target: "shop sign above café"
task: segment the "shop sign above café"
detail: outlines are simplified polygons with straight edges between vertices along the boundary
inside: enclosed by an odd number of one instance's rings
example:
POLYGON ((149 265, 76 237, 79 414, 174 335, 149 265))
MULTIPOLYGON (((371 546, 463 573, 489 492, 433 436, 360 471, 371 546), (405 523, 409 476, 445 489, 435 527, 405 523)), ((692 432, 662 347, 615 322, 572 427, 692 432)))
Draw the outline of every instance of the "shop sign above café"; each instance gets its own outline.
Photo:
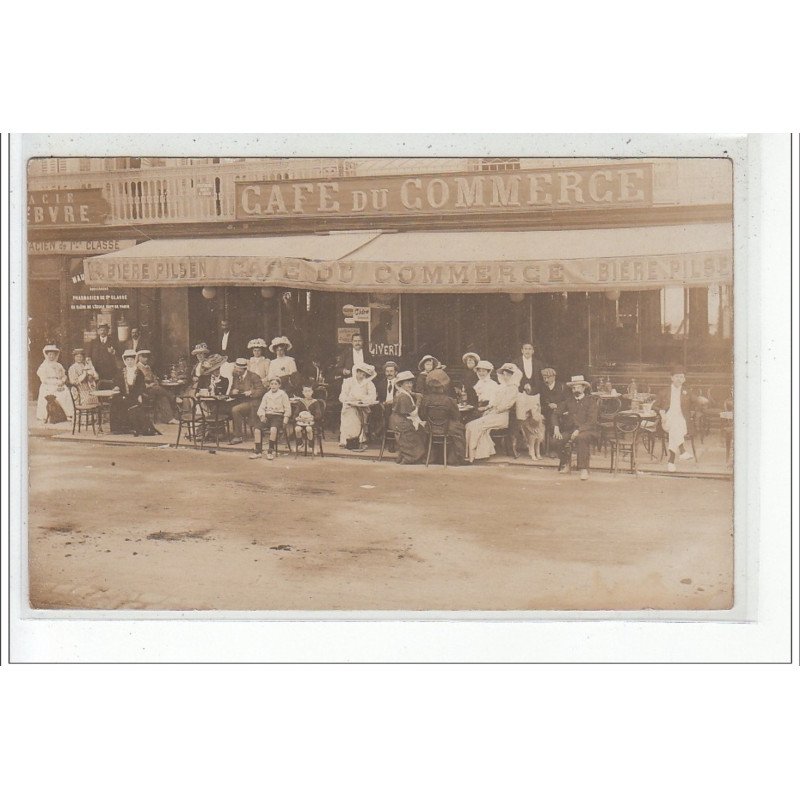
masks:
POLYGON ((32 191, 27 193, 27 223, 30 227, 37 228, 50 226, 67 227, 103 224, 109 211, 108 205, 102 194, 102 189, 65 189, 42 191, 32 191))
POLYGON ((674 285, 707 285, 731 282, 733 275, 731 251, 721 250, 644 256, 555 260, 431 262, 389 261, 310 261, 298 258, 254 256, 163 256, 142 257, 111 255, 84 259, 86 286, 256 286, 274 286, 313 290, 390 293, 457 293, 587 291, 609 289, 643 289, 674 285))
POLYGON ((136 240, 72 240, 52 240, 28 241, 28 255, 91 255, 119 251, 136 245, 136 240))
POLYGON ((366 176, 334 180, 254 181, 236 183, 236 218, 240 220, 274 218, 341 217, 484 214, 489 213, 648 206, 653 202, 652 163, 588 166, 514 171, 501 173, 448 173, 413 176, 366 176))

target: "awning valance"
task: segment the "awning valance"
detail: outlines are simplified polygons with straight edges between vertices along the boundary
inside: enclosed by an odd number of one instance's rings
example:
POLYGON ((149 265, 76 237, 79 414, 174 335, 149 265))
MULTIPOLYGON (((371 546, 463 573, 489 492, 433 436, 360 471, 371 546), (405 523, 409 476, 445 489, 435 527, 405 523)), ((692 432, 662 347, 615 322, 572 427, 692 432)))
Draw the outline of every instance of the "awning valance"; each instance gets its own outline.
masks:
POLYGON ((312 235, 239 238, 152 240, 122 251, 85 259, 85 278, 88 286, 276 286, 334 291, 389 293, 467 293, 581 291, 657 288, 672 285, 698 286, 732 282, 732 227, 725 223, 641 228, 563 231, 459 232, 353 232, 312 235))

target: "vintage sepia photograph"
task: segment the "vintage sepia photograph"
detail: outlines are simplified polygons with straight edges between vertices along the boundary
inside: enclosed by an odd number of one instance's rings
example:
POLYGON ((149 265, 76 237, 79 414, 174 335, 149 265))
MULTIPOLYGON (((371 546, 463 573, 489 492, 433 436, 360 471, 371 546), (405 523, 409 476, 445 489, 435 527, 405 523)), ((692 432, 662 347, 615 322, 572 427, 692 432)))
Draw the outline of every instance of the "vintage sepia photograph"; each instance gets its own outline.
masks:
POLYGON ((27 390, 28 442, 27 577, 30 609, 130 611, 719 611, 733 608, 738 589, 734 580, 734 165, 729 158, 405 157, 174 157, 122 152, 118 156, 38 157, 27 161, 27 390))

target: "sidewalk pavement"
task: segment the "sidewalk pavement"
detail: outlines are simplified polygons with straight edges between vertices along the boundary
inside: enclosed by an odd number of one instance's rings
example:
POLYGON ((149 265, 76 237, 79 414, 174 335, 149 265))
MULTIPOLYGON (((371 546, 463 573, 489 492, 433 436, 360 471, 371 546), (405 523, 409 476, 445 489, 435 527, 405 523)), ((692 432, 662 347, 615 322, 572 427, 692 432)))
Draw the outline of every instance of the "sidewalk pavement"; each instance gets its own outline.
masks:
MULTIPOLYGON (((725 443, 719 431, 714 431, 702 441, 696 436, 697 461, 677 461, 677 472, 668 473, 666 458, 661 459, 661 446, 657 443, 653 458, 648 454, 641 439, 637 451, 637 469, 638 473, 657 474, 672 477, 696 477, 733 479, 732 460, 726 463, 725 443)), ((176 447, 178 425, 156 425, 162 436, 150 437, 136 437, 129 435, 94 434, 90 431, 72 434, 72 422, 55 425, 45 425, 35 419, 35 404, 29 404, 29 431, 31 435, 46 435, 58 440, 83 441, 115 445, 135 445, 147 447, 176 447)), ((339 446, 337 436, 327 430, 324 442, 324 457, 377 460, 380 450, 380 441, 372 442, 364 452, 351 451, 339 446)), ((526 452, 520 452, 517 458, 498 454, 483 462, 474 462, 479 466, 503 465, 547 469, 557 469, 558 458, 545 458, 534 462, 526 452)), ((204 445, 204 449, 250 453, 253 449, 252 439, 247 439, 241 444, 233 445, 221 440, 218 447, 213 440, 204 445)), ((610 471, 610 451, 598 452, 592 451, 591 468, 595 471, 610 471)), ((622 459, 618 474, 630 474, 629 459, 622 459)), ((179 448, 195 449, 195 445, 182 435, 179 448)), ((382 460, 392 462, 396 456, 386 450, 382 460)), ((279 447, 279 455, 289 455, 284 440, 279 447)), ((431 455, 431 467, 435 462, 436 451, 431 455)), ((438 467, 442 458, 438 455, 438 467)))

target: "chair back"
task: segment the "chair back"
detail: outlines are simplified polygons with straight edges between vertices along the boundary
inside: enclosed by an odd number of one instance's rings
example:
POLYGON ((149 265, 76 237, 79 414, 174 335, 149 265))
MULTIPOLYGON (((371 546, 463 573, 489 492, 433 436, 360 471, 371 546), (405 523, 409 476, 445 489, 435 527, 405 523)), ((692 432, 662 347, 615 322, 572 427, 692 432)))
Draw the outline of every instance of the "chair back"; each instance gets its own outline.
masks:
POLYGON ((69 384, 69 389, 70 393, 73 403, 73 405, 77 407, 79 403, 80 398, 78 388, 73 384, 69 384))
POLYGON ((326 417, 327 409, 327 401, 323 399, 318 399, 317 402, 321 410, 321 419, 320 426, 316 427, 320 427, 324 426, 324 421, 326 417))
POLYGON ((609 397, 605 398, 601 398, 598 411, 600 416, 605 417, 612 417, 620 411, 622 406, 622 399, 619 397, 609 397))
POLYGON ((614 423, 614 433, 616 441, 620 443, 634 445, 637 435, 642 423, 642 418, 638 414, 628 413, 614 415, 613 419, 614 423))
POLYGON ((205 411, 201 403, 192 395, 185 395, 181 397, 181 418, 185 420, 192 420, 198 417, 204 420, 205 418, 205 411))
POLYGON ((449 424, 450 420, 448 412, 445 407, 430 406, 426 408, 426 418, 429 424, 430 434, 440 436, 447 435, 449 428, 449 424))

